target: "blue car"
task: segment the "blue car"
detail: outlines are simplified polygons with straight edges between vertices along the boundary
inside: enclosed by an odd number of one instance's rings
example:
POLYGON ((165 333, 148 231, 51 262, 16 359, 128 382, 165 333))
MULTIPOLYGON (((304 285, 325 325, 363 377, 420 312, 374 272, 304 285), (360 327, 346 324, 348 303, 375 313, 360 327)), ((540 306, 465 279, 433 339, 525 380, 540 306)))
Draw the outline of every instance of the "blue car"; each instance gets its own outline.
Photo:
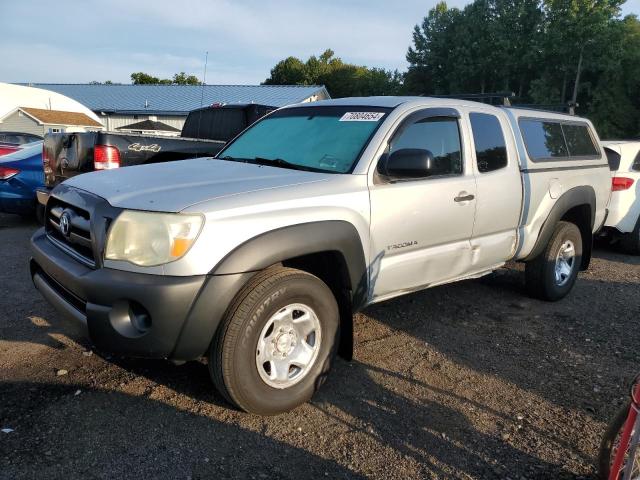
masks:
POLYGON ((43 186, 44 180, 42 157, 42 141, 27 144, 18 151, 0 157, 0 212, 29 216, 36 214, 37 201, 36 196, 36 188, 43 186))

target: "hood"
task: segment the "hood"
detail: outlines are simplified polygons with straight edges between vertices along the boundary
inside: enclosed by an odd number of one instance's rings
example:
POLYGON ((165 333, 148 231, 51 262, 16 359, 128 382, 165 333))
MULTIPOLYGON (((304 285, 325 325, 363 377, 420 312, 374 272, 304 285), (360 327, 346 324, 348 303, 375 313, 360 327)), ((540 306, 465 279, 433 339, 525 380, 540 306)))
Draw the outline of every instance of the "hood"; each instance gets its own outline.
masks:
POLYGON ((73 177, 64 182, 65 185, 84 190, 104 198, 114 207, 142 210, 170 212, 178 212, 192 205, 214 199, 252 192, 285 187, 328 180, 333 174, 311 172, 214 159, 193 159, 172 162, 135 166, 118 169, 94 172, 73 177))

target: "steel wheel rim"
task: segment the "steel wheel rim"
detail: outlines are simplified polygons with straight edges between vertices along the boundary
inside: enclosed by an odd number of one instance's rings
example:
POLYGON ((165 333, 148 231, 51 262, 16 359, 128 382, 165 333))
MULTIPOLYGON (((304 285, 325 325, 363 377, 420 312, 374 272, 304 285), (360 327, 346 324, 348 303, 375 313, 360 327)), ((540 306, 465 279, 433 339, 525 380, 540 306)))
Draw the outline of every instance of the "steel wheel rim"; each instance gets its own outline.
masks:
POLYGON ((571 240, 565 240, 562 244, 557 255, 554 267, 554 272, 556 284, 559 286, 564 286, 569 282, 576 264, 575 259, 575 246, 571 240))
POLYGON ((284 307, 270 317, 261 331, 256 348, 256 366, 261 379, 268 385, 274 388, 281 389, 289 388, 302 380, 309 372, 315 363, 320 349, 321 341, 321 326, 317 315, 309 306, 295 302, 284 307))

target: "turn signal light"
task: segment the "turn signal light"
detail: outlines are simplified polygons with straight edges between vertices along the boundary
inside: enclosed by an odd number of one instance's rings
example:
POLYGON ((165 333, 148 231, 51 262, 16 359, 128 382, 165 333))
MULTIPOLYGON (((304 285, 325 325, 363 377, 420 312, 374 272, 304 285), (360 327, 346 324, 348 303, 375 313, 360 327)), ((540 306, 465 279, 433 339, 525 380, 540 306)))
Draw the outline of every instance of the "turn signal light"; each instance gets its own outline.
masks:
POLYGON ((6 180, 20 173, 20 170, 12 168, 4 167, 0 167, 0 180, 6 180))
POLYGON ((94 166, 95 170, 105 170, 119 168, 120 166, 120 152, 116 147, 103 145, 94 145, 94 166))
POLYGON ((634 179, 625 177, 614 177, 612 180, 612 191, 617 191, 626 190, 630 188, 634 183, 634 179))

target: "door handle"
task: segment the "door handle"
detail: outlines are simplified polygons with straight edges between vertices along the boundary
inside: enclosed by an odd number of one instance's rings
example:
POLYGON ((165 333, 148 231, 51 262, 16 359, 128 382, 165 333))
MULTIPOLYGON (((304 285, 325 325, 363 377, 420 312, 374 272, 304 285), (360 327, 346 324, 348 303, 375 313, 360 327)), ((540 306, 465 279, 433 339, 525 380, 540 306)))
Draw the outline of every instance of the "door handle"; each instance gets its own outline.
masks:
POLYGON ((454 198, 455 203, 456 202, 464 202, 473 200, 476 197, 472 194, 466 194, 466 192, 460 192, 459 195, 454 198))

